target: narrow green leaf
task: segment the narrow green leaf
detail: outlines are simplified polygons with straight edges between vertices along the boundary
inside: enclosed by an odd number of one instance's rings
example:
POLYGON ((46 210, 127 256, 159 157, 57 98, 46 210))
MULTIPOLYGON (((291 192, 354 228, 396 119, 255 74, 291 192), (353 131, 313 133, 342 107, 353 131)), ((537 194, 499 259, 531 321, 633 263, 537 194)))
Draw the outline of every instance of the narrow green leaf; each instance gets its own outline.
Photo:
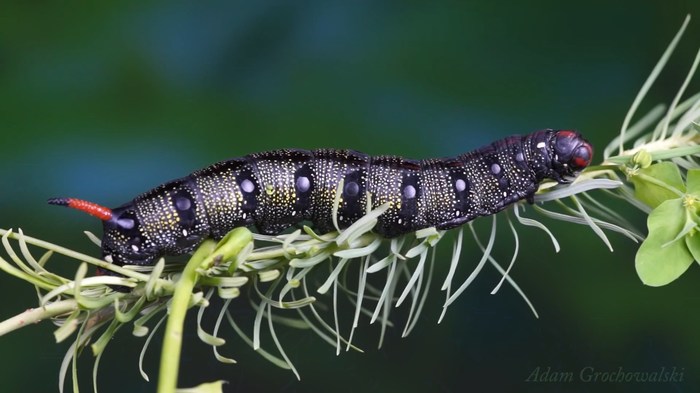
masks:
POLYGON ((686 220, 686 212, 681 199, 673 199, 664 202, 651 212, 647 222, 649 234, 640 247, 637 253, 635 262, 637 273, 644 284, 652 286, 663 286, 673 281, 685 272, 692 262, 693 257, 687 247, 686 242, 682 240, 671 242, 683 228, 686 220))
POLYGON ((106 347, 110 341, 114 336, 116 332, 123 324, 114 318, 106 330, 104 331, 96 342, 91 345, 92 350, 94 355, 97 356, 101 355, 106 347))
POLYGON ((376 237, 371 243, 363 247, 352 247, 344 250, 340 250, 333 253, 333 255, 337 257, 342 258, 352 259, 362 257, 373 254, 381 245, 383 240, 382 238, 376 237))

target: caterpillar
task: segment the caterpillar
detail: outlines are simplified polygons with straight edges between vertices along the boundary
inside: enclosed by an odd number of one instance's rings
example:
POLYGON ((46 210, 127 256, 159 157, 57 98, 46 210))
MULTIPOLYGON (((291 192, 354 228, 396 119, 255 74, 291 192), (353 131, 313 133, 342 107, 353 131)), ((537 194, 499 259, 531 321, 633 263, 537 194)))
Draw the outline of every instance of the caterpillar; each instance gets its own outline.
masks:
POLYGON ((576 131, 546 129, 522 136, 511 136, 457 157, 415 160, 394 156, 371 156, 352 150, 319 149, 315 150, 285 149, 253 154, 216 163, 182 178, 165 183, 114 209, 75 198, 51 198, 49 204, 66 206, 91 214, 103 221, 102 256, 106 261, 119 265, 131 264, 148 265, 164 255, 176 255, 192 252, 205 238, 220 238, 237 226, 254 226, 262 234, 278 234, 293 225, 309 220, 320 234, 334 230, 334 212, 338 227, 346 228, 365 214, 368 204, 373 208, 389 203, 389 209, 379 216, 374 232, 389 238, 430 227, 445 230, 459 226, 480 216, 491 215, 524 198, 531 203, 541 181, 549 178, 561 183, 571 182, 591 161, 593 152, 591 145, 576 131))

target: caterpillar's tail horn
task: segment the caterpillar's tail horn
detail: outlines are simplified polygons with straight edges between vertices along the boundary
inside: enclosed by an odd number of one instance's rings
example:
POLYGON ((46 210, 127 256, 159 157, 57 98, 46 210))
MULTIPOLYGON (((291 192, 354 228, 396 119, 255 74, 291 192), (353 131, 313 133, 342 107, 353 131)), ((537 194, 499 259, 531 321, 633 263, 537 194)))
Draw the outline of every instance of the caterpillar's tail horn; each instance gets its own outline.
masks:
POLYGON ((104 221, 110 220, 112 217, 112 210, 108 208, 92 202, 74 198, 51 198, 47 202, 52 205, 65 206, 87 213, 104 221))

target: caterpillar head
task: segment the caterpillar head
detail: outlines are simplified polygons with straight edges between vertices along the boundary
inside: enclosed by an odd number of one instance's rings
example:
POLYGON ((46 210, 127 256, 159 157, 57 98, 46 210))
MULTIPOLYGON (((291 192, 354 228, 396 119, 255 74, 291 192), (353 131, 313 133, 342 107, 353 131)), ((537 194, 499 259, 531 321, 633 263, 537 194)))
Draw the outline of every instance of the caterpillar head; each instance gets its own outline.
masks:
MULTIPOLYGON (((103 220, 102 256, 105 260, 120 266, 127 264, 144 265, 150 265, 160 256, 161 252, 144 234, 141 230, 141 224, 131 203, 112 209, 101 206, 94 203, 72 198, 57 198, 48 200, 49 204, 67 206, 87 213, 103 220)), ((101 269, 97 273, 107 273, 101 269)))
POLYGON ((568 130, 555 131, 550 141, 551 169, 550 177, 561 183, 566 183, 570 182, 584 169, 591 163, 593 152, 592 145, 577 132, 568 130))

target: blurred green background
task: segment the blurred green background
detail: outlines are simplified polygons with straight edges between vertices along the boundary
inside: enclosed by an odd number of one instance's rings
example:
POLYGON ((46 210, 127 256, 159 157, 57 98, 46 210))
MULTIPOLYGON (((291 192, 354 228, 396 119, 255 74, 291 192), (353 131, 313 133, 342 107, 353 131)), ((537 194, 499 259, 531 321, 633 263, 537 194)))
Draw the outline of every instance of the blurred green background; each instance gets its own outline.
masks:
MULTIPOLYGON (((99 223, 89 217, 46 205, 48 196, 76 196, 114 207, 157 184, 223 159, 275 148, 347 147, 373 154, 395 154, 418 158, 459 154, 505 136, 549 127, 580 129, 600 151, 618 131, 630 103, 688 12, 696 17, 671 62, 640 111, 673 98, 700 43, 699 1, 643 1, 627 2, 455 2, 435 3, 376 1, 218 2, 204 5, 161 2, 61 6, 30 1, 2 5, 0 19, 0 228, 23 228, 28 234, 98 255, 81 231, 88 229, 99 233, 99 223)), ((232 339, 221 352, 240 361, 238 365, 221 365, 197 338, 191 324, 182 363, 182 387, 220 378, 230 381, 227 391, 303 392, 322 391, 352 392, 501 390, 540 391, 697 391, 700 386, 700 321, 699 268, 695 265, 677 282, 662 288, 643 287, 634 270, 634 243, 611 234, 615 252, 611 254, 588 228, 551 222, 564 250, 556 255, 541 231, 521 229, 522 252, 512 274, 540 312, 537 320, 510 286, 488 295, 500 277, 489 267, 450 309, 441 326, 436 324, 443 298, 435 286, 414 334, 402 340, 399 331, 389 330, 383 349, 376 350, 378 327, 362 322, 357 341, 367 352, 340 354, 309 332, 280 331, 280 338, 302 376, 302 381, 261 359, 228 329, 223 335, 232 339), (681 383, 525 383, 536 367, 577 373, 587 366, 599 371, 655 371, 663 367, 684 371, 681 383)), ((55 392, 58 369, 67 344, 54 345, 49 322, 0 337, 2 391, 55 392)), ((156 384, 142 381, 136 365, 142 341, 123 329, 102 360, 99 378, 101 392, 153 391, 156 384)), ((0 279, 3 319, 36 305, 34 290, 4 275, 0 279)), ((480 254, 472 242, 466 242, 457 282, 467 277, 480 254)), ((514 245, 505 231, 495 253, 505 264, 514 245)), ((90 391, 91 358, 88 352, 81 359, 83 391, 90 391)), ((157 378, 157 341, 145 361, 151 378, 157 378)), ((435 284, 441 283, 449 258, 449 246, 445 246, 435 284)), ((244 300, 235 306, 248 330, 252 324, 244 300)), ((623 210, 642 229, 645 218, 635 210, 623 210)), ((70 273, 76 266, 58 258, 53 267, 70 273)), ((700 90, 697 77, 689 91, 700 90)))

